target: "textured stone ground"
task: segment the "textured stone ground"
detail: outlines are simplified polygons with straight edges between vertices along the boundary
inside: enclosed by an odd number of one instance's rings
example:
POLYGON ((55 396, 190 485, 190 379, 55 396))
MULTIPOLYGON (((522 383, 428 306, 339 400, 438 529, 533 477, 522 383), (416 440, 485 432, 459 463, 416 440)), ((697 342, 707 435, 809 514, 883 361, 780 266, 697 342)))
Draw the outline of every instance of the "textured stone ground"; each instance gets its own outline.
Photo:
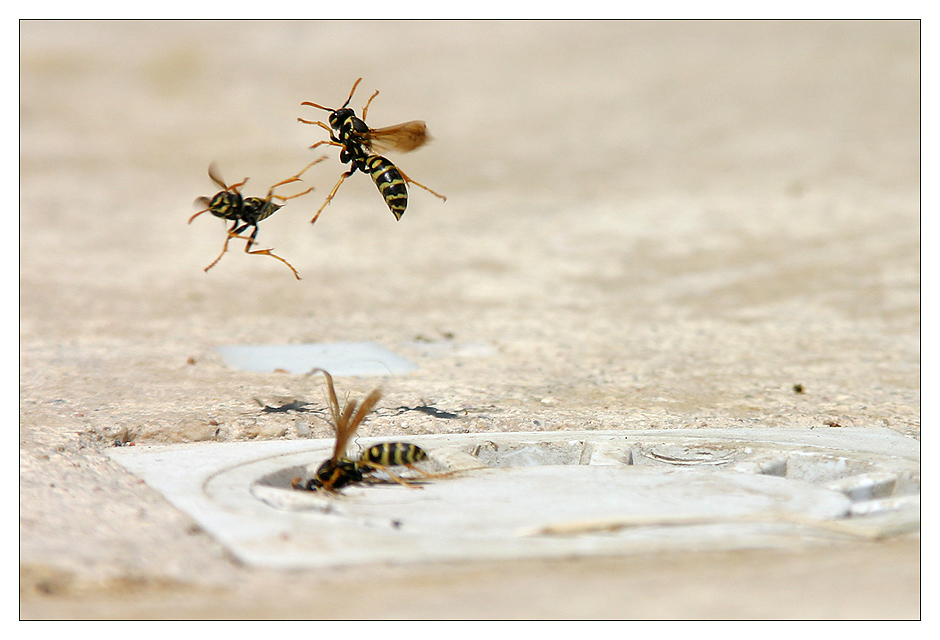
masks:
POLYGON ((262 413, 254 400, 323 399, 304 377, 229 371, 214 350, 220 344, 375 341, 419 364, 408 376, 341 381, 356 396, 381 383, 386 396, 364 435, 620 428, 880 426, 920 439, 919 246, 919 27, 917 23, 344 22, 130 23, 22 22, 21 26, 20 171, 20 526, 22 617, 910 617, 919 615, 919 538, 778 552, 669 554, 653 557, 283 573, 242 568, 185 516, 103 454, 117 444, 330 436, 327 424, 315 416, 262 413), (368 118, 373 127, 424 118, 435 141, 411 155, 389 154, 411 177, 448 196, 447 203, 414 188, 406 215, 397 223, 366 176, 351 177, 314 227, 308 222, 341 172, 334 156, 304 175, 317 192, 292 201, 261 226, 259 239, 298 268, 300 282, 278 261, 233 251, 206 274, 224 239, 223 222, 205 215, 186 226, 195 198, 218 190, 205 174, 211 160, 232 183, 250 175, 245 193, 259 195, 315 158, 320 129, 295 122, 316 113, 301 101, 339 106, 358 76, 357 110, 379 88, 368 118), (456 420, 393 409, 421 403, 460 415, 456 420))

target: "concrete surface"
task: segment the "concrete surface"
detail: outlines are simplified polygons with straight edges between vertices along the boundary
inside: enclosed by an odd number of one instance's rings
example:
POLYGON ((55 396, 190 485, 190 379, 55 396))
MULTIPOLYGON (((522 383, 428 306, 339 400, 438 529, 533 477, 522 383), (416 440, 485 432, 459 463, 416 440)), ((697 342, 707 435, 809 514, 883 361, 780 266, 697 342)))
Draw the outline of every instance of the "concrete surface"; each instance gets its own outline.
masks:
POLYGON ((920 535, 810 549, 680 552, 642 556, 282 572, 241 567, 190 519, 104 455, 115 444, 328 437, 321 389, 304 376, 241 372, 226 367, 214 348, 222 345, 371 341, 419 366, 407 375, 337 381, 356 397, 381 383, 386 394, 362 435, 390 437, 438 433, 747 427, 882 426, 919 440, 919 25, 915 22, 682 23, 508 22, 21 23, 20 143, 20 549, 22 617, 847 618, 919 617, 920 535), (335 157, 306 172, 303 185, 317 188, 262 223, 258 240, 297 267, 303 281, 270 257, 245 255, 238 245, 206 274, 224 239, 223 223, 205 214, 186 226, 195 197, 216 192, 205 171, 212 160, 230 183, 251 176, 244 192, 257 196, 312 161, 319 130, 296 122, 305 100, 339 107, 360 75, 356 109, 378 88, 367 119, 374 127, 424 118, 435 140, 414 154, 388 154, 410 177, 449 197, 446 202, 415 188, 403 219, 397 223, 366 176, 350 177, 314 227, 308 222, 341 172, 335 157), (262 412, 290 401, 311 402, 309 412, 262 412))

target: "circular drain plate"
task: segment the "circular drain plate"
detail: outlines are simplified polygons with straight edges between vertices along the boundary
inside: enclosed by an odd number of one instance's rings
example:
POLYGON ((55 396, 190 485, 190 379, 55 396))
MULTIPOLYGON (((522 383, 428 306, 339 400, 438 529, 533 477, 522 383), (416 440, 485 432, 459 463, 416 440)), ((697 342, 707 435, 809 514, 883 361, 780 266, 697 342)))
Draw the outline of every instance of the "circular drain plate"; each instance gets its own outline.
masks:
POLYGON ((347 518, 361 526, 385 527, 460 540, 467 537, 494 539, 542 531, 572 531, 601 522, 636 523, 698 521, 728 524, 761 514, 771 520, 775 515, 800 514, 810 518, 833 519, 847 516, 852 502, 842 493, 776 477, 685 469, 665 470, 639 467, 589 466, 552 466, 491 468, 468 472, 461 477, 430 482, 419 490, 388 484, 346 489, 342 498, 317 496, 315 501, 330 500, 332 516, 347 518))

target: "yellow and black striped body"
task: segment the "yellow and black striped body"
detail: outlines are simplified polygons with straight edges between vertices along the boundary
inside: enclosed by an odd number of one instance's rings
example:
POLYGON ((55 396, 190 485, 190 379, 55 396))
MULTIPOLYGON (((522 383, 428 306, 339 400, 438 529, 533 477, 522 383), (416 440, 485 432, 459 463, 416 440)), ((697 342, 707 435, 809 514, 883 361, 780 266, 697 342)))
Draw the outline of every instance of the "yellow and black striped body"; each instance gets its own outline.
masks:
POLYGON ((398 221, 407 209, 408 195, 405 181, 397 167, 386 158, 376 155, 369 155, 364 162, 366 168, 383 197, 388 207, 398 221))
POLYGON ((340 156, 341 163, 351 163, 351 168, 343 176, 348 177, 357 171, 369 174, 379 190, 389 209, 399 221, 407 208, 408 198, 406 183, 399 169, 389 159, 373 154, 368 154, 361 145, 345 145, 342 150, 340 156))
POLYGON ((261 221, 272 215, 283 206, 269 200, 256 197, 249 197, 244 199, 244 206, 240 218, 247 226, 256 226, 261 221))
POLYGON ((244 198, 240 193, 231 191, 223 191, 216 194, 209 203, 208 211, 215 216, 224 219, 234 221, 241 224, 233 229, 233 234, 238 234, 250 227, 256 227, 256 232, 258 223, 275 213, 281 206, 268 199, 253 197, 244 198))
POLYGON ((219 174, 215 162, 209 165, 208 174, 211 180, 223 189, 211 197, 199 196, 194 203, 205 207, 189 218, 189 223, 199 216, 207 212, 216 217, 233 222, 227 234, 221 253, 204 271, 211 269, 227 251, 231 240, 236 239, 246 240, 245 252, 254 255, 267 255, 285 264, 293 273, 296 278, 301 278, 291 264, 268 249, 251 250, 257 239, 259 223, 272 215, 284 205, 276 204, 273 199, 279 200, 284 203, 312 191, 312 187, 289 196, 275 195, 275 190, 280 186, 300 181, 303 174, 311 167, 328 157, 324 156, 309 164, 296 174, 271 186, 264 198, 242 196, 240 189, 248 181, 247 177, 238 183, 227 185, 219 174), (253 227, 250 235, 246 237, 241 234, 253 227))
POLYGON ((407 183, 413 184, 446 201, 446 197, 411 179, 389 160, 375 152, 394 149, 404 152, 412 151, 424 145, 430 138, 424 121, 415 120, 377 129, 370 128, 365 121, 369 105, 379 92, 375 91, 363 107, 361 118, 348 106, 362 77, 355 82, 345 103, 337 110, 312 102, 302 102, 301 106, 309 106, 329 112, 329 126, 323 122, 298 118, 302 123, 317 125, 329 132, 329 140, 322 140, 314 144, 311 148, 326 144, 340 147, 340 162, 351 166, 343 174, 311 221, 315 222, 336 193, 343 181, 359 171, 370 175, 396 220, 400 220, 407 207, 408 201, 407 183))
POLYGON ((365 467, 371 469, 375 466, 380 467, 387 467, 403 465, 412 465, 428 458, 425 451, 416 445, 400 442, 378 444, 368 448, 362 455, 357 464, 361 467, 365 467))
POLYGON ((396 466, 411 466, 428 458, 426 452, 416 445, 400 442, 392 442, 372 446, 365 451, 359 460, 344 458, 335 461, 331 459, 323 462, 312 477, 305 482, 298 478, 291 484, 297 489, 303 489, 311 491, 324 490, 331 492, 350 484, 363 481, 364 475, 396 466))

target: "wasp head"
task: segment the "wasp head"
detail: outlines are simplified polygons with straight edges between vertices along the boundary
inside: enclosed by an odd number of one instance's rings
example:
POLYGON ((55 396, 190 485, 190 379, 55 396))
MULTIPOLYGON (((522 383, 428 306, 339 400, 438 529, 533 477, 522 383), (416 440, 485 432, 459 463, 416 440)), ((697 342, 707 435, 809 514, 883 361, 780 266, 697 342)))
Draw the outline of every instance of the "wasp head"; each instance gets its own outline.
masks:
MULTIPOLYGON (((312 477, 304 483, 300 481, 300 487, 313 491, 320 489, 332 491, 348 484, 362 480, 362 472, 355 462, 344 458, 335 461, 331 459, 322 463, 312 477)), ((298 486, 295 480, 294 487, 298 486)))
POLYGON ((243 201, 242 197, 238 192, 223 191, 218 193, 209 201, 208 208, 209 212, 215 216, 225 219, 238 219, 243 201))
POLYGON ((335 130, 340 130, 344 123, 351 118, 356 118, 354 110, 350 108, 342 108, 332 112, 329 117, 330 126, 335 130))

